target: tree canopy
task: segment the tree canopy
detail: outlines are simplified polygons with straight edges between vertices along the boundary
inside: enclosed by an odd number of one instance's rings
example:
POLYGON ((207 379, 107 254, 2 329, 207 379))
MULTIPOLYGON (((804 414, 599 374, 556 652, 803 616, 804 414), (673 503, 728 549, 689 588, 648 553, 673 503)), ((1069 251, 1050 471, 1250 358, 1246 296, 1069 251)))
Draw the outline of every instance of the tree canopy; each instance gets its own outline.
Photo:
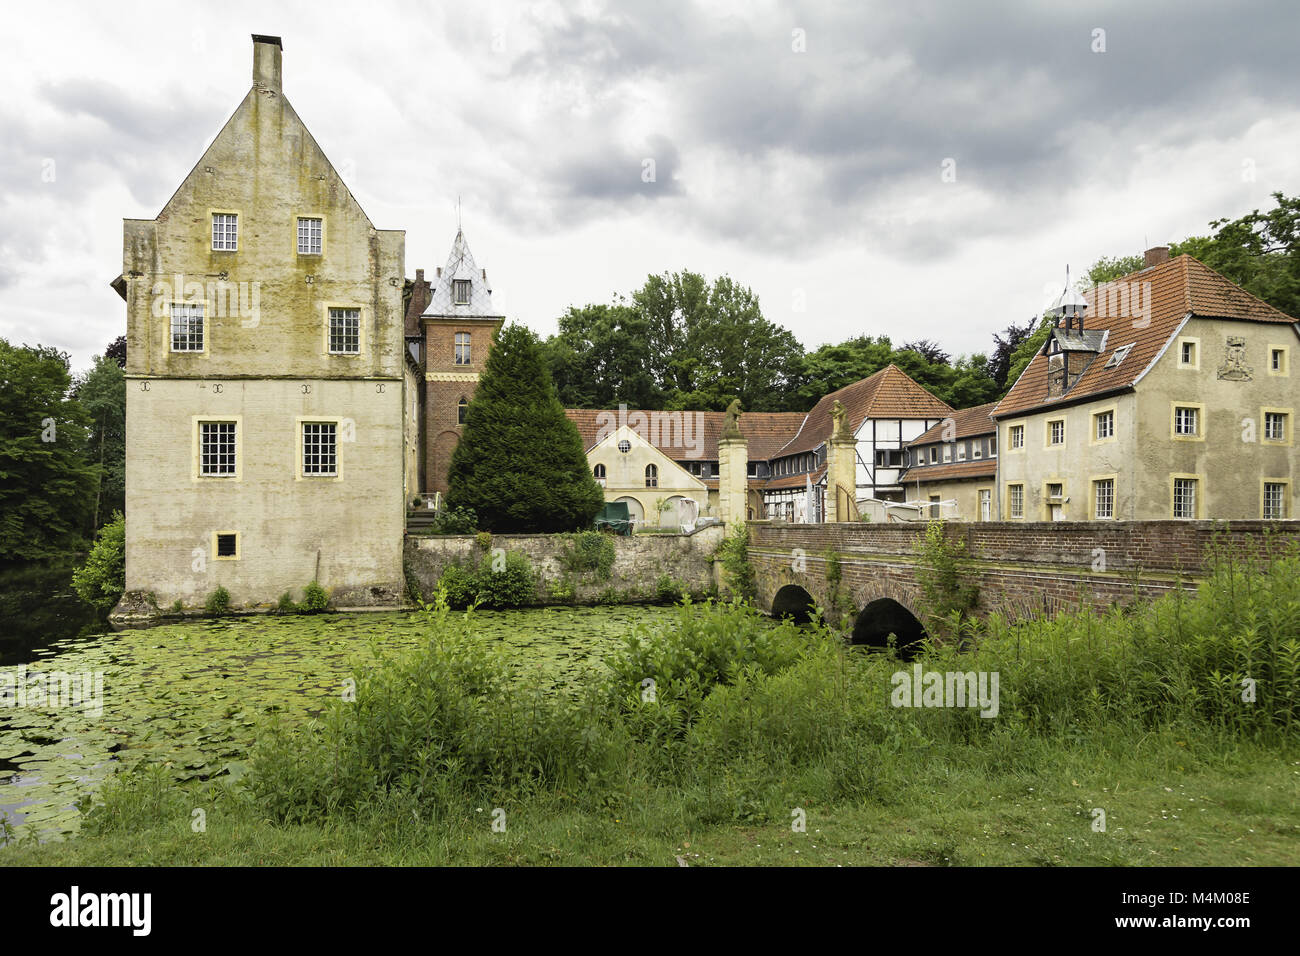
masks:
POLYGON ((87 413, 70 393, 69 355, 49 347, 14 346, 0 338, 0 561, 45 559, 82 546, 86 539, 96 493, 98 469, 87 462, 87 413))
POLYGON ((595 481, 588 466, 582 441, 575 426, 565 415, 536 336, 524 326, 512 324, 502 329, 488 356, 473 400, 469 403, 463 435, 450 460, 448 501, 450 506, 473 508, 481 529, 496 532, 538 533, 571 531, 587 527, 604 503, 603 490, 595 481))

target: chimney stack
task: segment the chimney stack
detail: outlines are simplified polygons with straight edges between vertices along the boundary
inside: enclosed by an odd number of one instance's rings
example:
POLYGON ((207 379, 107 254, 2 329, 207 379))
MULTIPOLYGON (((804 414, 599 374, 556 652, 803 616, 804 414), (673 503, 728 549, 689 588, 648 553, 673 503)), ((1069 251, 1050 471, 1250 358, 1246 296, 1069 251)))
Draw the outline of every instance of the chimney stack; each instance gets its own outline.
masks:
POLYGON ((424 279, 424 271, 422 268, 416 270, 416 283, 423 283, 424 279))
POLYGON ((1170 258, 1170 250, 1168 246, 1157 246, 1146 250, 1144 254, 1144 268, 1150 268, 1168 262, 1170 258))
POLYGON ((253 35, 254 54, 253 61, 253 84, 256 89, 270 91, 278 94, 282 92, 282 42, 280 37, 259 35, 253 35))

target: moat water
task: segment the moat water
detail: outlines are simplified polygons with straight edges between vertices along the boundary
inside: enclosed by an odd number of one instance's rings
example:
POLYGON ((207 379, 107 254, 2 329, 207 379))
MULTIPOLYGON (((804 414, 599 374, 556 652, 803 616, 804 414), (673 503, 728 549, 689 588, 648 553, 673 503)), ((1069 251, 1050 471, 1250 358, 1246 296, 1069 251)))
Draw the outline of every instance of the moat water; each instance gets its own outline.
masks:
MULTIPOLYGON (((18 613, 10 601, 0 619, 0 674, 34 676, 52 673, 102 675, 102 694, 96 702, 93 681, 87 684, 88 706, 67 707, 26 700, 24 706, 0 706, 0 817, 17 837, 31 832, 44 841, 75 833, 81 819, 78 803, 90 799, 108 776, 144 761, 163 765, 180 781, 242 775, 258 722, 274 713, 287 720, 304 720, 320 713, 328 700, 340 697, 345 680, 374 660, 374 651, 412 647, 423 633, 421 616, 407 612, 204 620, 115 632, 104 628, 70 592, 61 591, 18 613)), ((560 607, 476 612, 481 634, 499 643, 520 679, 562 691, 599 662, 639 625, 669 624, 677 614, 672 607, 622 606, 582 608, 560 607)))

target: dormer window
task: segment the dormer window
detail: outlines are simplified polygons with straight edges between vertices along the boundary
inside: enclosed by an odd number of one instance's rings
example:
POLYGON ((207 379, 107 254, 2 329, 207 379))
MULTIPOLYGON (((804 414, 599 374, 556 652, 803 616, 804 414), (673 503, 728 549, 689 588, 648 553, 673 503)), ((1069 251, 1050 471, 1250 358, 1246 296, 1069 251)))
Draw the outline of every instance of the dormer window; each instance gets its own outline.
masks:
POLYGON ((459 305, 467 305, 470 303, 471 285, 471 280, 466 280, 457 279, 453 281, 454 304, 459 305))

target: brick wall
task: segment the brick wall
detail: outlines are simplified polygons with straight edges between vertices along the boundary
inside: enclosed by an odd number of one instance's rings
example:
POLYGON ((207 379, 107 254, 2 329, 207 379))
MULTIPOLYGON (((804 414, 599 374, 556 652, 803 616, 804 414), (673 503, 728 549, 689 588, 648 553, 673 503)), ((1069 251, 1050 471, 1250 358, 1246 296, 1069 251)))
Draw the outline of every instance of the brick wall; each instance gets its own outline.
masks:
MULTIPOLYGON (((1152 521, 1104 523, 947 523, 944 530, 948 538, 968 540, 971 576, 980 588, 980 613, 998 612, 1012 617, 1035 616, 1085 604, 1098 608, 1162 594, 1180 586, 1190 590, 1205 572, 1205 551, 1214 541, 1243 557, 1258 559, 1300 540, 1300 522, 1239 521, 1233 523, 1152 521)), ((788 584, 805 588, 819 603, 826 599, 825 552, 833 549, 840 557, 844 586, 859 610, 878 598, 890 598, 919 613, 920 592, 915 575, 915 544, 925 531, 924 524, 828 524, 802 525, 756 522, 750 528, 751 558, 757 574, 760 602, 769 609, 778 590, 788 584)))

